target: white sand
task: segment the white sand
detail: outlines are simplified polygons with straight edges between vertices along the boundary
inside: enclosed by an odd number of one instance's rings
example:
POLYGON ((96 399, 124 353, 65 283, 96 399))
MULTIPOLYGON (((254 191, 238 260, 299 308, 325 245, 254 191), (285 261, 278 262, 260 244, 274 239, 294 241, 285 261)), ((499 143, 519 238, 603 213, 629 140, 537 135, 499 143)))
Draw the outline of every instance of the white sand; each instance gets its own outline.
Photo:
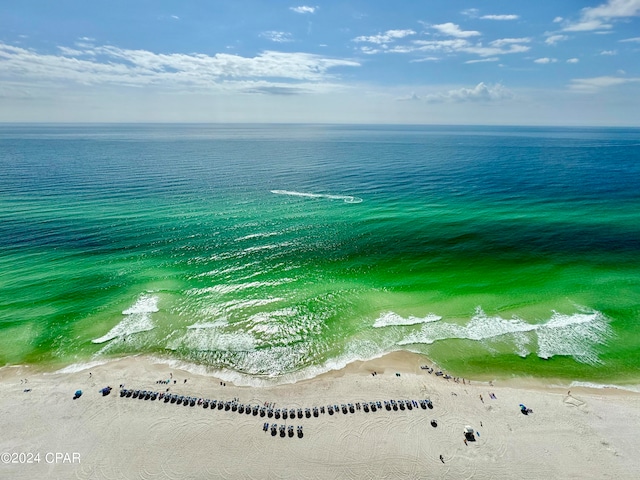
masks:
POLYGON ((412 354, 397 353, 369 362, 351 364, 345 369, 291 385, 257 388, 220 385, 220 379, 176 370, 142 357, 122 359, 75 373, 38 373, 27 367, 0 368, 2 430, 0 479, 110 479, 263 478, 318 479, 419 478, 530 479, 636 479, 640 466, 636 437, 640 424, 640 394, 612 389, 573 389, 543 387, 521 381, 516 384, 455 383, 429 374, 418 366, 429 361, 412 354), (183 395, 256 404, 275 402, 277 407, 298 408, 378 400, 431 398, 435 409, 342 413, 286 421, 231 412, 119 397, 118 385, 145 390, 163 391, 167 387, 154 382, 169 377, 170 372, 177 381, 170 391, 183 395), (303 426, 304 438, 273 436, 262 429, 264 422, 303 426), (475 442, 463 443, 463 426, 470 425, 479 433, 475 442), (114 387, 112 394, 103 398, 98 390, 107 385, 114 387), (534 410, 529 416, 519 413, 520 402, 534 410), (83 389, 82 398, 71 400, 76 389, 83 389), (428 423, 437 418, 437 429, 428 423))

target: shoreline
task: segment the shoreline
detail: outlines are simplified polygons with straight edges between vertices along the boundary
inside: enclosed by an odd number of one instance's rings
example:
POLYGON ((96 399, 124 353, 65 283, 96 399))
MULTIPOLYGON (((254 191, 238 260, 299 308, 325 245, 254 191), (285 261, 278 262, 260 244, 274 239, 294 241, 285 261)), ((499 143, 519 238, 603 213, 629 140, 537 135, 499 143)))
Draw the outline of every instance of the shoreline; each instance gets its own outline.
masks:
MULTIPOLYGON (((237 387, 266 388, 282 385, 293 385, 325 377, 335 377, 367 371, 393 369, 406 373, 424 373, 418 366, 427 365, 448 374, 426 355, 406 350, 395 350, 370 359, 341 362, 331 361, 331 365, 312 366, 296 372, 276 377, 264 376, 254 376, 235 371, 213 369, 207 366, 167 357, 141 354, 77 362, 63 365, 53 365, 27 364, 7 365, 0 367, 0 383, 8 372, 22 371, 17 377, 32 375, 48 375, 69 374, 96 369, 102 366, 134 359, 156 365, 161 365, 169 369, 182 371, 186 374, 207 377, 232 384, 237 387)), ((580 380, 568 380, 563 378, 551 377, 514 376, 506 377, 495 376, 490 378, 486 376, 464 378, 480 384, 498 383, 518 387, 545 388, 579 388, 597 391, 618 390, 633 393, 640 393, 640 377, 637 382, 619 383, 602 383, 580 380)))
POLYGON ((628 478, 640 465, 634 440, 640 420, 640 394, 626 390, 545 385, 529 381, 459 382, 438 377, 419 367, 429 363, 423 356, 407 352, 395 352, 373 360, 351 363, 344 368, 294 383, 259 387, 234 385, 219 378, 178 369, 142 356, 127 357, 73 372, 40 372, 18 367, 0 368, 0 411, 6 423, 0 449, 4 454, 40 453, 40 463, 3 462, 0 466, 0 476, 17 479, 38 478, 134 479, 145 478, 312 478, 322 479, 367 478, 594 478, 628 478), (118 385, 128 388, 174 394, 258 406, 271 403, 276 408, 298 409, 370 402, 432 400, 434 409, 421 408, 328 414, 285 420, 227 411, 177 405, 163 401, 121 398, 118 385), (304 428, 304 438, 273 436, 262 428, 265 423, 304 428), (69 462, 46 462, 47 453, 68 454, 69 462), (464 443, 463 427, 472 426, 475 441, 464 443), (520 413, 521 402, 534 411, 527 416, 520 413), (102 396, 98 391, 107 386, 114 387, 110 395, 102 396), (80 398, 72 400, 75 390, 84 392, 80 398))

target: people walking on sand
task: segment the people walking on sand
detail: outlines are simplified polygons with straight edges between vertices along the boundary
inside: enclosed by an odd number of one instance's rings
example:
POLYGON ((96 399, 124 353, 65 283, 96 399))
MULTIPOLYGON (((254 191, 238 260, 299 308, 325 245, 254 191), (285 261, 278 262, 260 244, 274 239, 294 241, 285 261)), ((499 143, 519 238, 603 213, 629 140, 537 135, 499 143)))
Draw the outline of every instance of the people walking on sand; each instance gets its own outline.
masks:
POLYGON ((484 403, 484 401, 482 396, 480 393, 479 397, 482 403, 484 403))
POLYGON ((440 461, 444 464, 445 462, 443 456, 444 455, 440 455, 439 457, 440 461))

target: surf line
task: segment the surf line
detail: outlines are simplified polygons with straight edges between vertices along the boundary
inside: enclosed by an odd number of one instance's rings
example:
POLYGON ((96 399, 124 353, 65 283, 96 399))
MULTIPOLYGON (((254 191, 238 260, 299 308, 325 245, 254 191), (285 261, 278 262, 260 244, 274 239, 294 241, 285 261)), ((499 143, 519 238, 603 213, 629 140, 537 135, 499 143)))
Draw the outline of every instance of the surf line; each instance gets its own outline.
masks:
POLYGON ((322 198, 336 200, 342 200, 346 203, 361 203, 363 200, 359 197, 347 195, 341 195, 321 194, 301 192, 294 191, 280 190, 271 190, 270 192, 274 194, 294 196, 310 198, 322 198))

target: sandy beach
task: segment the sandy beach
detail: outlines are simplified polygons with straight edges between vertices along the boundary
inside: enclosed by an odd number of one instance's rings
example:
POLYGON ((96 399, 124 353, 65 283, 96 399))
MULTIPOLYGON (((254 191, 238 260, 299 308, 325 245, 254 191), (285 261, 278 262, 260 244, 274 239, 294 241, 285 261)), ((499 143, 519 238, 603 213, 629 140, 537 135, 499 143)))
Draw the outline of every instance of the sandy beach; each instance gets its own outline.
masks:
POLYGON ((356 362, 343 369, 293 384, 264 387, 235 386, 216 377, 191 373, 145 357, 130 357, 70 373, 37 372, 31 367, 6 367, 0 370, 0 410, 3 420, 0 477, 10 479, 179 479, 222 478, 359 479, 374 478, 575 479, 636 478, 640 462, 635 441, 640 420, 640 394, 625 390, 552 387, 532 381, 482 382, 445 379, 419 367, 431 362, 414 354, 398 352, 367 362, 356 362), (285 420, 210 408, 120 397, 120 384, 127 388, 169 393, 255 405, 273 404, 274 408, 302 409, 325 406, 325 414, 285 420), (386 410, 384 401, 431 399, 433 409, 416 406, 386 410), (294 426, 295 435, 271 435, 271 424, 294 426), (327 405, 354 404, 354 412, 328 414, 327 405), (365 412, 363 403, 380 401, 384 408, 365 412), (464 441, 463 428, 472 426, 475 441, 464 441), (100 388, 113 386, 111 394, 103 397, 100 388), (533 410, 527 415, 520 413, 520 403, 533 410), (75 390, 84 392, 80 398, 73 400, 75 390), (157 384, 157 380, 170 380, 170 384, 157 384))

